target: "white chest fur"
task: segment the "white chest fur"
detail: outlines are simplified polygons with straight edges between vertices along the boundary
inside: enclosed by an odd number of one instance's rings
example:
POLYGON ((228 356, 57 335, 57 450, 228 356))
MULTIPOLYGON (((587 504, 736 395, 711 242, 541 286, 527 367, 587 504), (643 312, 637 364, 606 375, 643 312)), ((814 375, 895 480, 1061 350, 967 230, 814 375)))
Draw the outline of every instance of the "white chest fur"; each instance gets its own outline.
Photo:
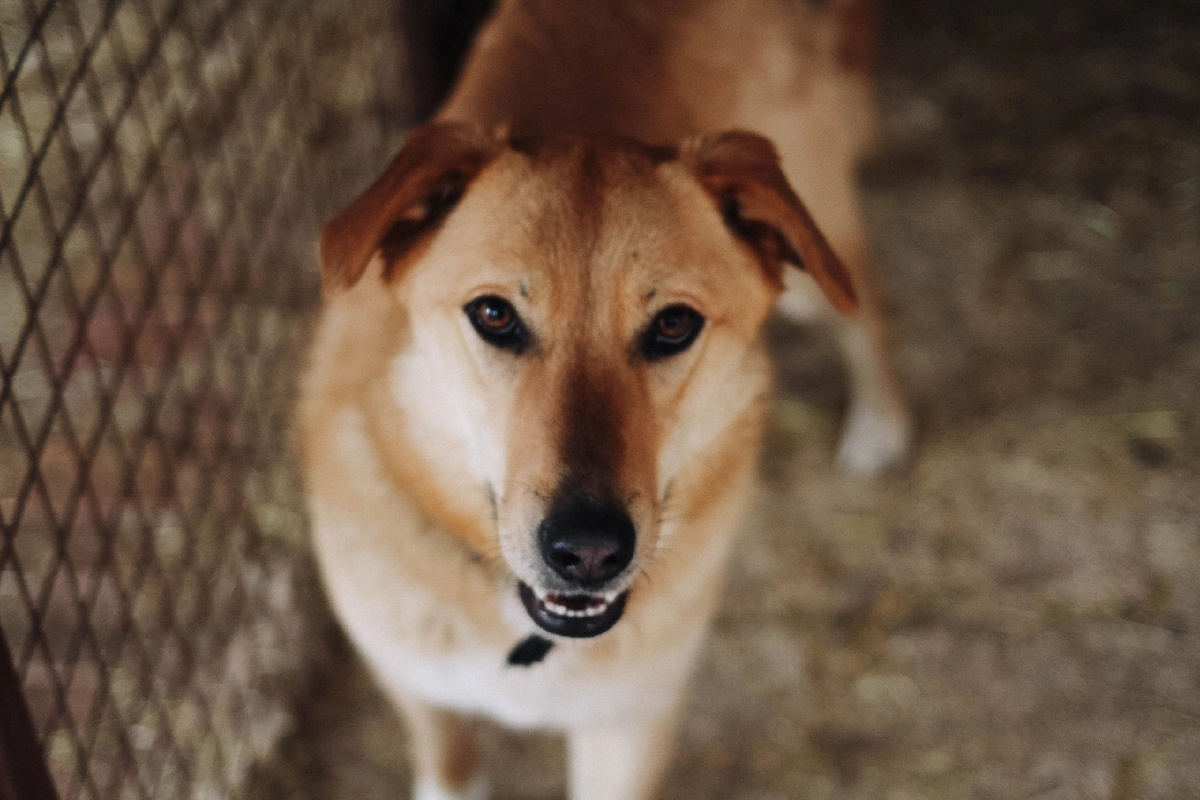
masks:
MULTIPOLYGON (((525 614, 513 588, 493 592, 490 608, 499 611, 485 631, 470 616, 490 616, 485 608, 480 615, 468 615, 456 604, 440 602, 424 585, 409 582, 393 573, 382 592, 379 560, 362 571, 351 568, 352 559, 324 557, 326 580, 344 626, 383 685, 395 695, 416 697, 435 705, 484 716, 515 728, 569 729, 578 725, 666 711, 677 698, 703 634, 703 624, 695 624, 693 634, 677 639, 670 649, 649 649, 638 645, 639 632, 624 619, 613 632, 597 640, 559 640, 541 662, 527 666, 511 665, 507 659, 513 647, 537 630, 525 614)), ((347 555, 342 536, 341 556, 347 555)))
POLYGON ((462 649, 434 655, 416 652, 394 642, 389 648, 394 657, 384 661, 372 657, 377 672, 384 684, 418 696, 434 704, 488 717, 514 728, 567 729, 581 725, 665 712, 677 697, 686 663, 647 665, 649 669, 618 669, 599 674, 582 663, 587 658, 576 643, 559 643, 541 662, 527 666, 508 665, 505 653, 483 647, 462 649))
MULTIPOLYGON (((404 495, 386 485, 357 415, 349 412, 340 419, 330 464, 338 465, 309 487, 317 553, 329 594, 346 630, 386 688, 396 696, 414 696, 436 705, 487 716, 513 727, 569 728, 580 724, 661 712, 677 700, 706 627, 706 614, 683 615, 671 594, 656 595, 654 602, 640 603, 635 584, 625 616, 610 633, 593 640, 559 640, 543 661, 531 666, 509 666, 507 656, 520 641, 539 631, 522 607, 514 582, 505 583, 468 557, 460 547, 430 525, 404 495)), ((715 582, 726 549, 714 540, 702 568, 681 585, 695 591, 715 582)))

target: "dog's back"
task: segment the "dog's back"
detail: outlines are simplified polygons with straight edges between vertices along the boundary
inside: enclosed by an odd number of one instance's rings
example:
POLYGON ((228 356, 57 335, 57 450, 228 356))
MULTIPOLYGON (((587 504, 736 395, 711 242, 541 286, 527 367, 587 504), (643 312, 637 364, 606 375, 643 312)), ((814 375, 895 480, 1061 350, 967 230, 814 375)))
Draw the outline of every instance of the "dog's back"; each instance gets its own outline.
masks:
MULTIPOLYGON (((870 131, 870 102, 865 92, 874 50, 874 9, 869 0, 837 0, 820 9, 798 0, 598 0, 586 3, 565 3, 554 0, 502 0, 482 25, 459 79, 438 117, 508 125, 515 135, 575 134, 628 136, 652 142, 667 142, 723 128, 740 127, 762 131, 782 107, 794 108, 821 101, 823 94, 840 95, 833 114, 855 129, 854 138, 867 139, 870 131)), ((460 37, 445 41, 450 49, 461 45, 460 37)), ((427 85, 426 94, 441 88, 427 85)))

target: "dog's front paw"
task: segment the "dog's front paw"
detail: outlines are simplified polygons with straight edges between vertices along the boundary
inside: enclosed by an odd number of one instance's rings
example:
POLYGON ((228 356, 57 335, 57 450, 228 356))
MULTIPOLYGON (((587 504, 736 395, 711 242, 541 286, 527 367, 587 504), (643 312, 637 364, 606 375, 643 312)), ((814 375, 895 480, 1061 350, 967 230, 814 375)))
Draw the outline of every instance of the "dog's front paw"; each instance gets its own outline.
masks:
POLYGON ((884 411, 879 409, 852 408, 846 419, 837 454, 837 465, 840 472, 866 477, 871 477, 901 469, 906 463, 911 445, 912 427, 908 414, 901 409, 884 411))
POLYGON ((466 788, 460 792, 448 791, 435 781, 427 778, 417 780, 414 785, 413 800, 488 800, 489 792, 487 782, 481 775, 477 775, 466 788))

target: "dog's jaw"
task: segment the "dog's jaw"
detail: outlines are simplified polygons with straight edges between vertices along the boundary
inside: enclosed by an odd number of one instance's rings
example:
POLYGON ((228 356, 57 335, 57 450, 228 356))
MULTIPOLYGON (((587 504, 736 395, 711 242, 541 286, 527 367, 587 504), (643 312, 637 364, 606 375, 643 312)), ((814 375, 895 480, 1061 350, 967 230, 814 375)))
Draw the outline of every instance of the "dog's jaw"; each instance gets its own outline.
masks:
POLYGON ((520 599, 531 619, 542 629, 552 634, 570 638, 589 638, 601 635, 611 629, 622 618, 628 595, 628 591, 593 594, 556 594, 533 588, 521 581, 517 586, 520 599))

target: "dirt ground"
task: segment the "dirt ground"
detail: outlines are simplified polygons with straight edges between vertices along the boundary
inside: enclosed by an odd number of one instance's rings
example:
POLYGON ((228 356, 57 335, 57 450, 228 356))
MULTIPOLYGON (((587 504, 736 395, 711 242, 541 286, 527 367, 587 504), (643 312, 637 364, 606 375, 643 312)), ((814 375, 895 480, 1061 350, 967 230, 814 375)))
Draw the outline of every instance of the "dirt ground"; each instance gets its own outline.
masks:
MULTIPOLYGON (((1200 798, 1200 182, 1200 16, 1191 4, 903 2, 887 11, 881 72, 882 147, 862 175, 875 250, 888 289, 904 379, 920 418, 920 450, 908 475, 876 483, 839 477, 830 464, 844 391, 835 353, 823 336, 780 324, 771 329, 780 387, 757 510, 746 533, 715 630, 695 679, 663 798, 953 800, 1200 798)), ((255 797, 397 799, 409 791, 401 726, 332 628, 328 662, 278 764, 263 772, 255 797)), ((491 735, 487 745, 497 798, 562 797, 562 743, 491 735)))

